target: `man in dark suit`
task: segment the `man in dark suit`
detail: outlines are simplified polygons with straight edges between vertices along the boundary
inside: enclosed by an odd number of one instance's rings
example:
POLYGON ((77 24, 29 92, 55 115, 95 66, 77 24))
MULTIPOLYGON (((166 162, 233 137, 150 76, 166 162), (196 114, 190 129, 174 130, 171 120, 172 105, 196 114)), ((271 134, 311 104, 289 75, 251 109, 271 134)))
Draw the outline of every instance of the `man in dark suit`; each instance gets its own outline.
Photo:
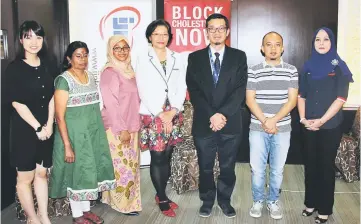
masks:
POLYGON ((235 165, 237 153, 240 146, 242 125, 241 122, 241 110, 245 104, 245 98, 247 79, 247 62, 245 53, 239 50, 226 46, 225 42, 229 34, 229 23, 227 18, 221 14, 211 14, 206 21, 207 35, 210 42, 210 46, 190 54, 188 60, 188 65, 186 79, 191 102, 194 108, 194 112, 192 132, 197 152, 200 172, 199 183, 199 189, 200 199, 204 202, 199 211, 199 215, 203 217, 210 217, 216 194, 218 203, 224 214, 230 218, 235 217, 236 213, 230 202, 231 195, 233 191, 236 180, 235 171, 235 165), (216 153, 218 153, 220 172, 216 188, 214 180, 213 170, 216 153))

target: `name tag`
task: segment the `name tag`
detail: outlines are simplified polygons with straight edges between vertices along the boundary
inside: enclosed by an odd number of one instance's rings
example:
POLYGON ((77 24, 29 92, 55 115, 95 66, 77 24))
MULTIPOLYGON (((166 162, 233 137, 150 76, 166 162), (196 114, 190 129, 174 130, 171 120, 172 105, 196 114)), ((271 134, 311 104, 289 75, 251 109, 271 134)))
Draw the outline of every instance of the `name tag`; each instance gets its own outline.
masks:
POLYGON ((337 74, 334 72, 330 73, 329 72, 328 76, 335 76, 337 74))
POLYGON ((173 71, 175 71, 179 70, 179 68, 173 68, 173 71))

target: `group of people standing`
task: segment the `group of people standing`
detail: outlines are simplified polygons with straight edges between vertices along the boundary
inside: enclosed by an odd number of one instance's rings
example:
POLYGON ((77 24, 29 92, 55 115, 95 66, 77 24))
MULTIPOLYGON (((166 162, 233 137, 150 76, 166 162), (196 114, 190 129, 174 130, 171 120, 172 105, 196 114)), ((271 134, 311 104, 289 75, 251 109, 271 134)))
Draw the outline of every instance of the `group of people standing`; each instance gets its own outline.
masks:
POLYGON ((151 150, 150 178, 156 191, 155 202, 165 216, 174 217, 178 205, 166 196, 166 187, 170 174, 170 160, 173 147, 182 140, 183 109, 187 88, 194 111, 192 133, 197 151, 200 172, 199 195, 203 203, 199 210, 199 216, 210 217, 216 197, 221 210, 229 218, 236 217, 236 212, 231 203, 231 196, 236 183, 235 167, 236 157, 241 141, 241 110, 247 105, 252 113, 249 137, 253 203, 249 213, 253 218, 261 217, 265 200, 272 219, 282 219, 282 211, 279 201, 279 191, 282 181, 284 167, 290 143, 291 122, 290 111, 297 105, 305 133, 306 144, 305 183, 306 190, 304 216, 310 216, 317 210, 316 224, 325 222, 332 213, 335 180, 333 164, 341 137, 342 105, 346 101, 349 82, 353 81, 351 73, 336 51, 335 38, 331 30, 324 27, 317 30, 313 38, 312 54, 299 76, 296 68, 281 59, 284 49, 282 36, 276 32, 269 32, 262 39, 261 52, 266 60, 248 69, 246 55, 243 51, 229 47, 225 43, 230 31, 228 19, 220 14, 211 14, 206 21, 206 30, 210 45, 189 55, 187 64, 178 53, 167 48, 173 39, 170 24, 163 20, 156 20, 149 24, 145 34, 150 47, 132 60, 130 44, 125 37, 117 35, 110 37, 107 46, 107 61, 100 75, 99 91, 93 75, 87 71, 89 50, 85 42, 75 41, 68 46, 63 63, 63 72, 53 80, 46 58, 46 43, 44 28, 35 21, 26 21, 21 25, 19 34, 20 50, 16 58, 6 69, 6 99, 14 109, 11 119, 11 163, 17 170, 17 190, 20 202, 29 218, 28 223, 50 223, 47 212, 48 196, 52 198, 69 197, 74 223, 94 224, 104 222, 102 218, 90 211, 90 200, 98 199, 98 193, 102 192, 102 201, 123 214, 135 216, 142 210, 140 186, 139 159, 140 150, 151 150), (266 165, 268 157, 270 165, 269 193, 266 199, 264 193, 266 165), (220 172, 217 183, 214 182, 213 169, 215 158, 218 153, 220 172), (35 212, 31 188, 33 182, 39 209, 38 216, 35 212), (46 169, 52 168, 48 193, 46 169))

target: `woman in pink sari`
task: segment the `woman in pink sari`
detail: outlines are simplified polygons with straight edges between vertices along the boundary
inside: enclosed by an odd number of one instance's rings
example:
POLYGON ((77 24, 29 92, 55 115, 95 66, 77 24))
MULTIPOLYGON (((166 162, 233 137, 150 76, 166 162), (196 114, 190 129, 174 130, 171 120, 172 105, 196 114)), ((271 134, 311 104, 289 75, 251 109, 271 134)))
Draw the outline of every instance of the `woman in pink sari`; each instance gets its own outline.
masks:
POLYGON ((131 65, 130 48, 127 40, 124 36, 116 35, 109 39, 107 47, 107 56, 108 60, 100 76, 100 89, 103 100, 103 106, 102 115, 111 153, 117 185, 116 189, 109 191, 103 193, 102 199, 103 203, 109 204, 112 208, 126 215, 138 216, 141 209, 140 186, 139 159, 140 153, 138 147, 138 132, 140 128, 140 121, 139 108, 140 102, 134 72, 131 65))

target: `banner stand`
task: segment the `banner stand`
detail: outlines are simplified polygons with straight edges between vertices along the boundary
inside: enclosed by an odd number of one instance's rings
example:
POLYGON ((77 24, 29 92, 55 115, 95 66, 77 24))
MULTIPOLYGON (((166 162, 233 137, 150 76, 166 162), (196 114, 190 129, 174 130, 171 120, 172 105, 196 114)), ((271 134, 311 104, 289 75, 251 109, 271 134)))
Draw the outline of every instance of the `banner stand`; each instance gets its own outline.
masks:
MULTIPOLYGON (((88 45, 89 51, 89 62, 88 69, 95 77, 98 83, 100 73, 107 60, 106 55, 108 37, 119 34, 127 37, 131 46, 132 57, 137 55, 143 49, 148 48, 148 43, 144 35, 147 26, 153 21, 155 13, 155 0, 139 0, 135 1, 123 0, 71 0, 69 3, 69 21, 70 41, 83 41, 88 45)), ((150 164, 150 151, 140 153, 140 164, 142 167, 150 164)))

